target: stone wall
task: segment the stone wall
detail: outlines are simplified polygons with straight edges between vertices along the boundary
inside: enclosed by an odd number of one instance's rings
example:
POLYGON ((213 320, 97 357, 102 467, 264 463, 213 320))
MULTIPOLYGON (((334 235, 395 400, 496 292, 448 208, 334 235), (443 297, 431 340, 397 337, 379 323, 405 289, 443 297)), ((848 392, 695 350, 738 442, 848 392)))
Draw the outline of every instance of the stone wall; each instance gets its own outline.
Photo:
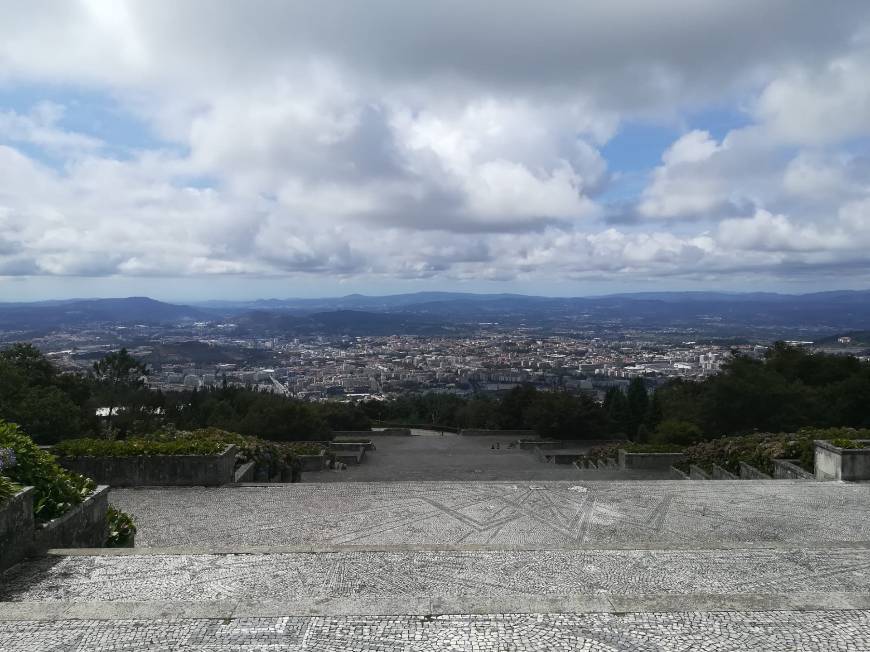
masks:
POLYGON ((72 507, 61 516, 44 524, 36 525, 33 512, 33 487, 27 487, 0 508, 0 572, 29 556, 44 554, 46 550, 53 548, 98 548, 104 546, 108 535, 107 516, 109 486, 101 485, 83 502, 72 507))
POLYGON ((690 476, 678 468, 673 466, 670 469, 672 479, 681 480, 689 480, 690 476))
POLYGON ((33 541, 34 524, 33 505, 33 487, 26 487, 16 494, 0 507, 0 572, 24 559, 30 552, 33 541))
POLYGON ((463 436, 487 436, 502 437, 506 439, 517 439, 538 438, 538 433, 534 430, 511 430, 489 429, 463 429, 458 433, 463 436))
POLYGON ((59 517, 37 527, 35 531, 33 549, 35 554, 41 554, 52 548, 98 548, 104 546, 108 534, 107 515, 109 487, 101 484, 93 494, 80 504, 76 505, 59 517))
POLYGON ((367 439, 374 435, 379 436, 411 436, 411 428, 393 427, 381 430, 361 431, 334 431, 331 433, 333 437, 347 438, 348 437, 358 437, 367 439))
POLYGON ((798 460, 773 459, 774 469, 774 479, 800 480, 815 480, 814 475, 806 471, 796 464, 798 460))
POLYGON ((65 468, 93 479, 99 483, 118 487, 131 486, 216 486, 232 483, 234 478, 236 447, 230 444, 223 453, 215 455, 152 455, 117 457, 92 457, 88 456, 59 458, 59 463, 65 468))
POLYGON ((828 441, 818 440, 815 443, 815 479, 820 480, 857 481, 870 481, 870 448, 856 449, 839 448, 828 441))
POLYGON ((659 470, 666 471, 674 464, 681 462, 686 457, 681 453, 630 453, 622 449, 618 449, 618 464, 621 469, 659 470))
POLYGON ((690 479, 695 480, 710 480, 711 476, 703 469, 696 465, 692 464, 690 467, 690 471, 689 475, 690 479))
POLYGON ((719 465, 713 464, 711 474, 711 478, 715 480, 738 480, 739 478, 734 474, 725 469, 719 465))
POLYGON ((740 466, 740 478, 748 480, 768 480, 772 479, 770 475, 765 474, 753 466, 741 461, 739 464, 740 466))
POLYGON ((328 459, 322 451, 319 455, 301 455, 297 456, 301 465, 301 470, 310 472, 322 470, 326 468, 328 459))

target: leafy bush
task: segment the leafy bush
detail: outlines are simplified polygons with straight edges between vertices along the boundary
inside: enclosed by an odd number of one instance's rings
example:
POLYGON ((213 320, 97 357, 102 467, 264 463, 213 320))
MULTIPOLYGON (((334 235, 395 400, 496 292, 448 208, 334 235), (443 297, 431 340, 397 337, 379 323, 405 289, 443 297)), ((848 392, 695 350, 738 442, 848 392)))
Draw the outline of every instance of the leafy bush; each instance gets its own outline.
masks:
POLYGON ((830 443, 835 446, 844 449, 861 449, 870 447, 870 443, 866 442, 842 438, 831 439, 830 443))
POLYGON ((110 504, 107 511, 108 535, 106 543, 106 547, 126 547, 132 542, 137 530, 134 522, 131 516, 119 510, 110 504))
POLYGON ((0 475, 0 504, 5 502, 19 491, 20 487, 5 476, 0 475))
MULTIPOLYGON (((252 461, 269 469, 269 476, 273 475, 287 467, 296 471, 302 468, 297 456, 300 454, 295 446, 301 442, 293 442, 289 443, 269 441, 256 437, 243 435, 214 428, 207 428, 190 431, 166 430, 149 435, 148 438, 157 441, 183 441, 216 442, 223 446, 234 444, 237 448, 237 466, 252 461)), ((315 444, 318 452, 323 448, 315 444)))
POLYGON ((683 451, 685 447, 674 444, 642 444, 632 443, 620 447, 628 453, 678 453, 683 451))
POLYGON ((843 428, 831 429, 804 429, 794 433, 763 433, 738 437, 726 437, 697 444, 686 449, 686 453, 690 462, 707 469, 716 464, 735 474, 739 473, 739 465, 741 461, 751 465, 770 475, 774 473, 773 459, 796 459, 799 466, 810 472, 814 471, 815 440, 841 441, 854 448, 854 439, 867 439, 870 431, 843 428))
POLYGON ((0 448, 8 448, 15 452, 16 464, 4 469, 4 473, 12 480, 24 486, 30 485, 34 486, 34 514, 38 520, 46 521, 56 518, 73 506, 80 503, 94 491, 96 486, 93 481, 83 476, 66 471, 59 466, 52 455, 42 450, 26 435, 16 425, 0 421, 0 448))
POLYGON ((53 447, 53 452, 59 456, 80 457, 84 456, 99 457, 122 457, 146 455, 209 455, 221 453, 227 445, 220 442, 207 439, 203 440, 190 438, 167 441, 161 441, 144 438, 133 438, 122 440, 84 439, 72 439, 61 442, 53 447))
POLYGON ((690 422, 672 419, 668 419, 661 422, 656 429, 652 437, 653 441, 664 444, 671 444, 681 446, 689 446, 699 441, 703 438, 703 434, 698 426, 690 422))
POLYGON ((286 449, 297 455, 319 455, 324 449, 324 447, 320 445, 308 442, 290 442, 284 445, 286 449))

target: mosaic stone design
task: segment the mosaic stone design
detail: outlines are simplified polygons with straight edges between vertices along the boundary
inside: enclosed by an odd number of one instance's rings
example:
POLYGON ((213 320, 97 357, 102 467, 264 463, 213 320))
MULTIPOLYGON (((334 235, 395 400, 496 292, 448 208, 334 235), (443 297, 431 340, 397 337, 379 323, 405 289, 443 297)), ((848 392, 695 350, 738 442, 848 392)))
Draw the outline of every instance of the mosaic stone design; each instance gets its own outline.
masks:
POLYGON ((658 544, 717 545, 757 541, 792 542, 802 545, 818 542, 870 541, 870 485, 777 481, 746 481, 728 483, 726 492, 718 482, 641 481, 633 482, 554 482, 532 483, 484 482, 334 483, 235 488, 180 488, 112 490, 112 501, 135 516, 140 529, 137 546, 152 547, 185 545, 418 544, 471 544, 549 546, 658 544))
POLYGON ((815 612, 778 612, 671 613, 560 615, 496 615, 488 616, 292 618, 213 620, 106 621, 0 622, 0 649, 9 652, 61 651, 66 652, 163 652, 175 649, 190 652, 291 652, 308 651, 388 652, 413 651, 536 652, 541 650, 603 652, 664 652, 688 650, 720 651, 731 650, 799 651, 853 651, 870 649, 870 611, 815 612))
POLYGON ((507 596, 623 594, 699 594, 843 592, 866 593, 870 590, 870 553, 864 549, 850 550, 568 551, 564 550, 485 552, 352 552, 309 554, 50 557, 23 564, 5 573, 0 584, 0 599, 7 601, 202 601, 231 599, 364 598, 368 596, 507 596))

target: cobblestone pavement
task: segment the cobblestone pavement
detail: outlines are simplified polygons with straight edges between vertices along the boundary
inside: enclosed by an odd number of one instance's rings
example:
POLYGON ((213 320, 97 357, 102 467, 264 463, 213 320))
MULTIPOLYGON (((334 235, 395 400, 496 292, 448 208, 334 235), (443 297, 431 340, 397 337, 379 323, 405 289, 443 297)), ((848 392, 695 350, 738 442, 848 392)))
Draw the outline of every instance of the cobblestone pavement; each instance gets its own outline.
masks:
POLYGON ((185 545, 428 544, 471 544, 548 546, 671 545, 727 545, 758 541, 793 542, 806 547, 814 542, 870 541, 870 485, 792 481, 640 481, 632 482, 456 482, 340 483, 208 488, 113 489, 111 501, 134 516, 140 528, 137 546, 156 547, 185 545))
POLYGON ((0 623, 0 648, 6 652, 32 652, 37 649, 70 652, 161 652, 181 650, 189 652, 339 651, 343 652, 456 651, 482 652, 595 651, 656 652, 693 650, 714 651, 854 651, 870 649, 870 611, 797 612, 764 612, 520 615, 406 617, 272 618, 220 620, 206 619, 133 621, 73 621, 0 623))
POLYGON ((397 596, 524 596, 586 594, 652 595, 657 594, 776 594, 822 592, 867 593, 870 589, 870 552, 865 549, 841 550, 791 550, 606 551, 404 552, 354 552, 299 554, 99 556, 49 557, 22 564, 1 576, 0 601, 202 601, 232 599, 276 600, 397 596))

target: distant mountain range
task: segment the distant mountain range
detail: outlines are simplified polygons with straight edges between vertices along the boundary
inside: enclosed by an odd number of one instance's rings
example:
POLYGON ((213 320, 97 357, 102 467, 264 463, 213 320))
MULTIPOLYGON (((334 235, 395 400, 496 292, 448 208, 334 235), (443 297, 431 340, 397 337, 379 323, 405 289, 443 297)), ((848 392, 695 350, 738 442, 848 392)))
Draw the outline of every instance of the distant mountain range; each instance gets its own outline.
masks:
POLYGON ((787 333, 807 333, 830 334, 839 330, 868 330, 870 326, 870 291, 836 291, 797 295, 769 293, 651 292, 590 297, 558 298, 510 294, 485 294, 429 292, 383 296, 348 295, 344 297, 313 299, 271 299, 245 302, 209 301, 188 305, 176 305, 142 297, 0 304, 0 330, 49 330, 105 324, 153 324, 180 325, 198 321, 235 323, 241 330, 253 333, 324 334, 444 334, 485 322, 511 327, 555 329, 619 325, 630 328, 667 328, 736 334, 743 334, 758 329, 787 333))

